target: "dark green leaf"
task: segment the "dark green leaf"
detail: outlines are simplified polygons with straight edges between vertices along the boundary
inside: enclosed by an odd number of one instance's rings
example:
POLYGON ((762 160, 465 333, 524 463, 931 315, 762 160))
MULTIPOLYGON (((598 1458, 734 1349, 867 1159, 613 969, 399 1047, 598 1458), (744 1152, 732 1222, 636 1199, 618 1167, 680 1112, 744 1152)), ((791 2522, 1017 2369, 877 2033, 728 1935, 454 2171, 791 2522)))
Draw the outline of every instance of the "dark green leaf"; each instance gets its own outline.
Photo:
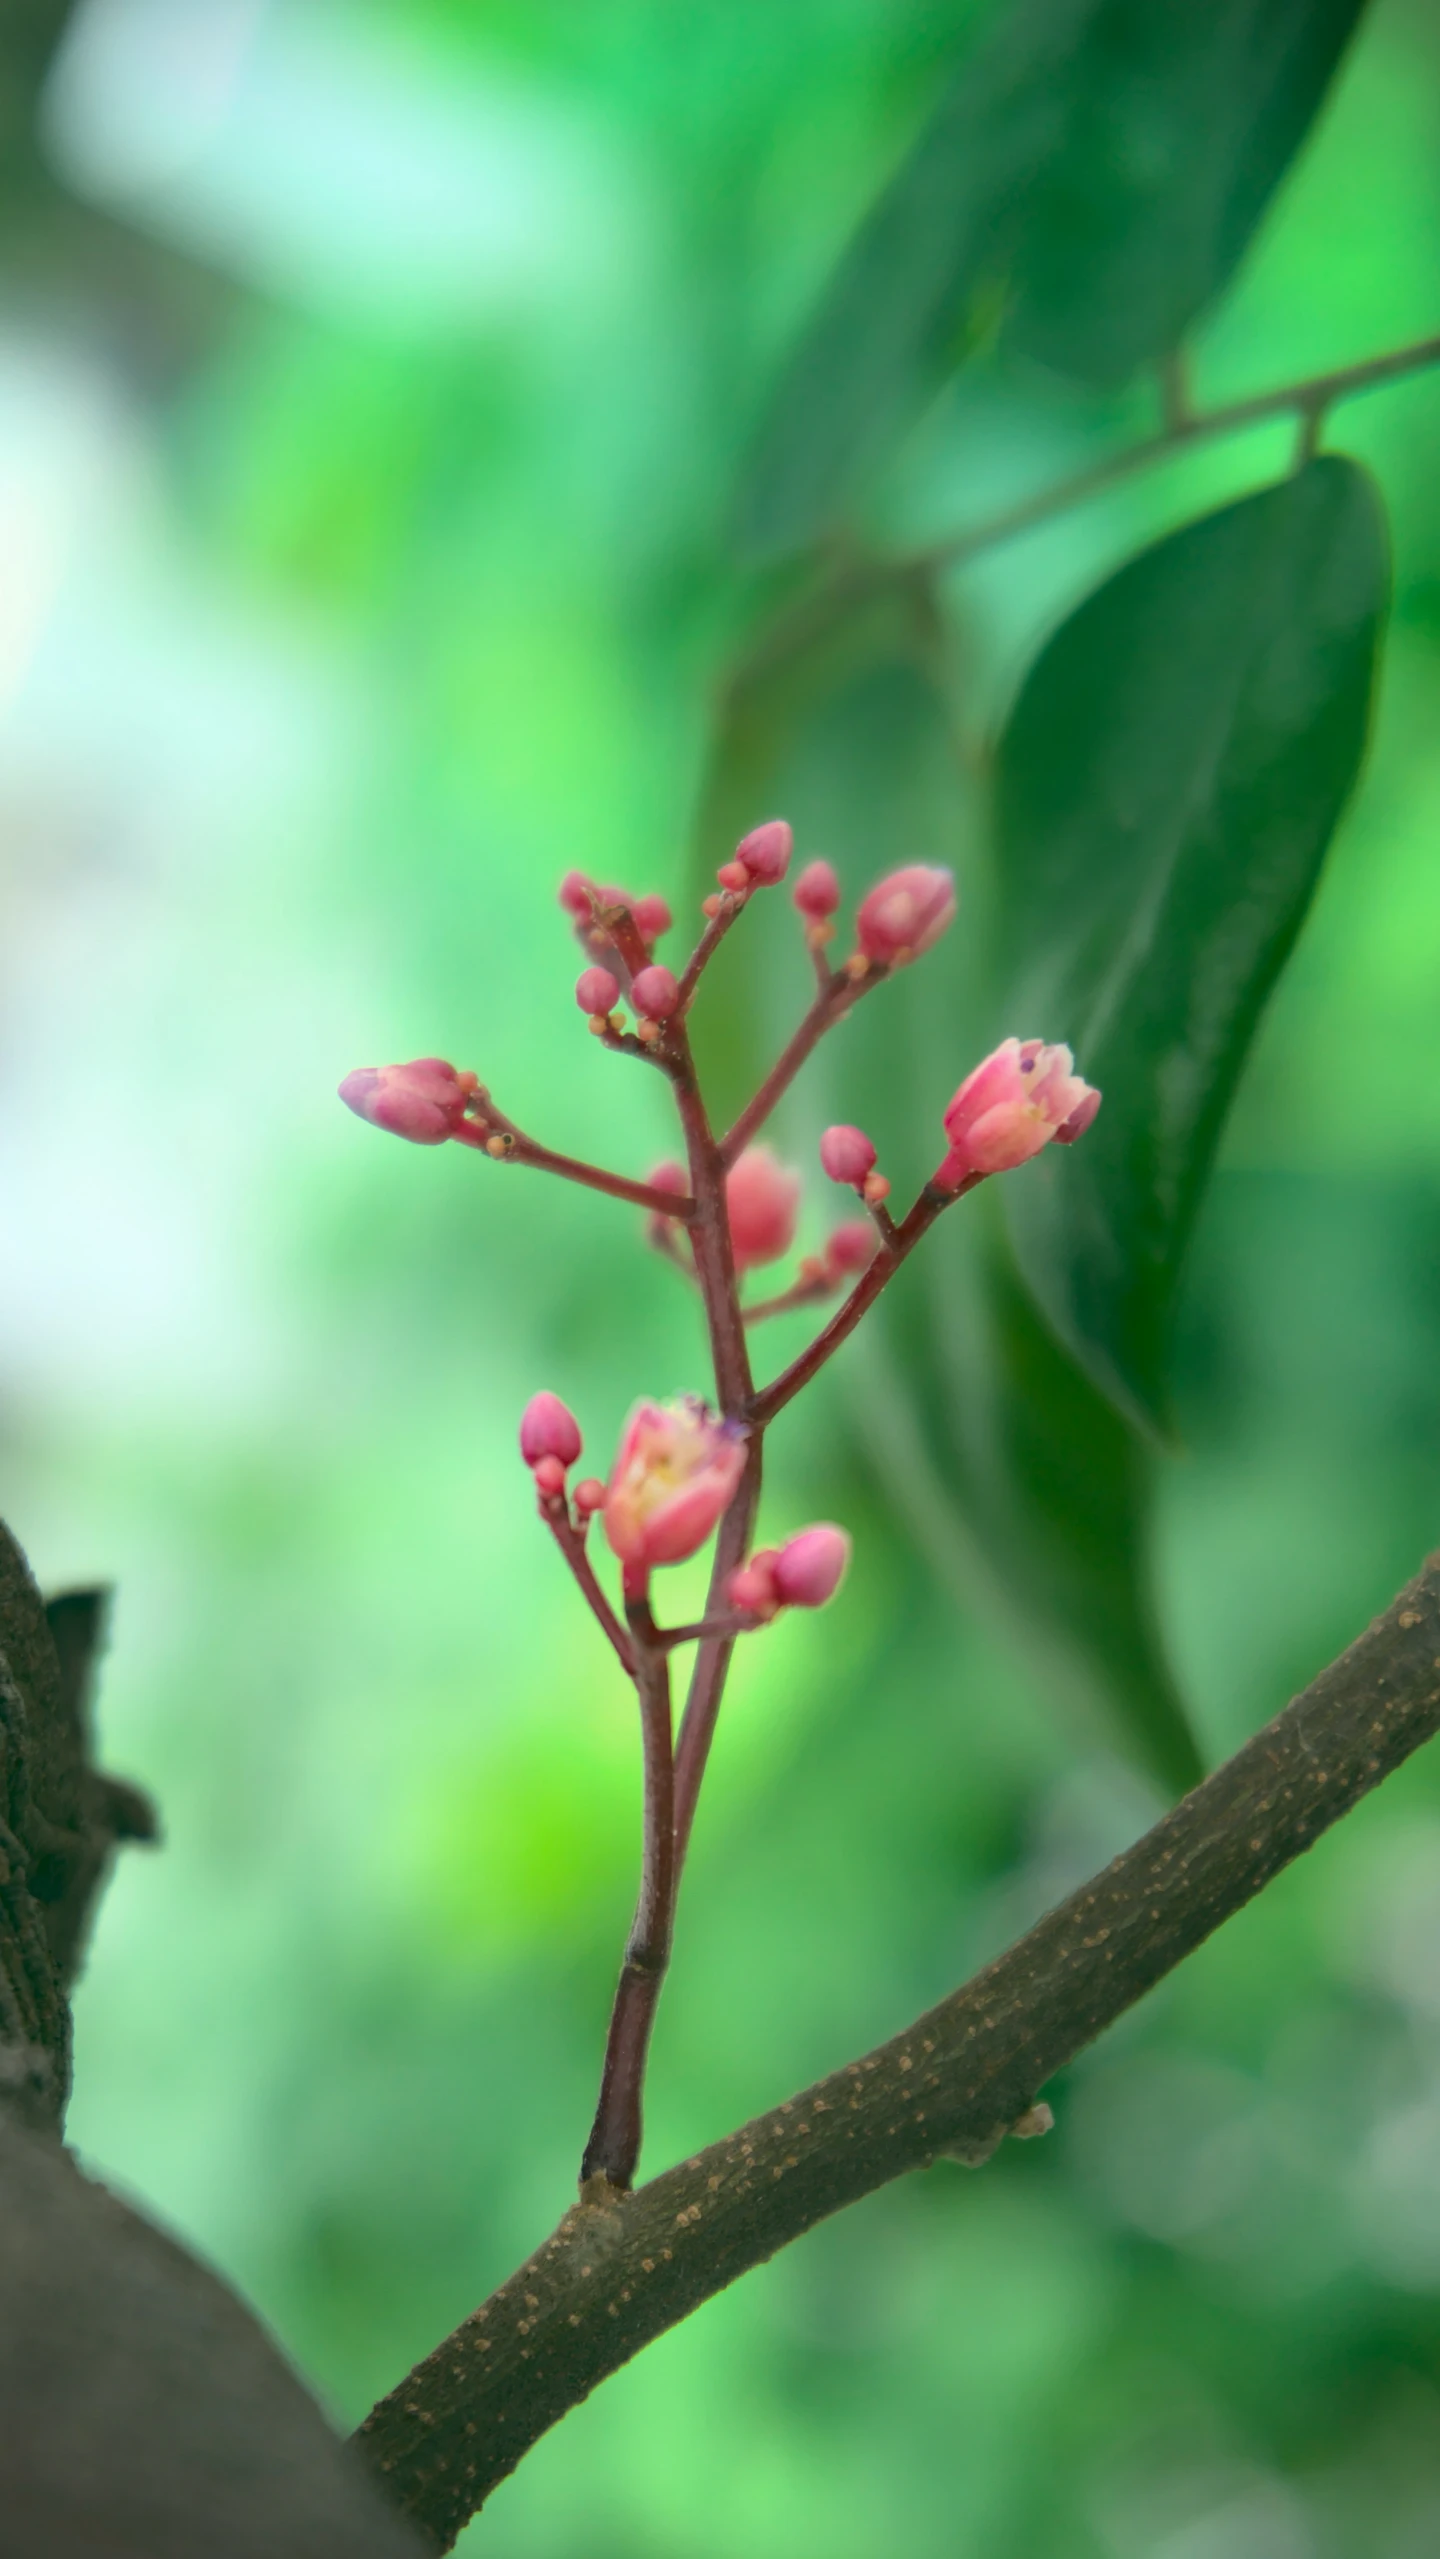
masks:
POLYGON ((1098 1120, 1079 1146, 1048 1153, 1004 1185, 1021 1267, 1053 1324, 1103 1390, 1140 1421, 1164 1426, 1168 1332, 1177 1277, 1226 1112, 1262 1007, 1297 934, 1364 747, 1387 565, 1383 524, 1374 485, 1352 462, 1325 457, 1292 478, 1181 530, 1123 568, 1052 639, 1026 682, 999 751, 999 818, 1005 1030, 1071 1041, 1081 1069, 1107 1096, 1098 1120))
POLYGON ((934 113, 854 236, 781 378, 750 459, 738 512, 742 539, 758 553, 798 546, 819 532, 994 316, 1016 348, 1083 380, 1114 385, 1174 349, 1195 317, 1224 286, 1315 113, 1364 0, 1012 0, 993 14, 934 113))
POLYGON ((1118 384, 1177 346, 1194 319, 1223 289, 1312 121, 1364 2, 1361 0, 1103 0, 1077 62, 1064 141, 1040 179, 1011 278, 1005 336, 1014 346, 1063 372, 1097 384, 1118 384))
POLYGON ((1014 256, 1024 213, 1041 173, 1063 142, 1076 54, 1100 0, 1023 0, 1001 12, 861 225, 786 367, 749 461, 738 512, 741 539, 756 553, 798 546, 829 521, 861 471, 874 462, 967 347, 988 286, 998 286, 1014 256))

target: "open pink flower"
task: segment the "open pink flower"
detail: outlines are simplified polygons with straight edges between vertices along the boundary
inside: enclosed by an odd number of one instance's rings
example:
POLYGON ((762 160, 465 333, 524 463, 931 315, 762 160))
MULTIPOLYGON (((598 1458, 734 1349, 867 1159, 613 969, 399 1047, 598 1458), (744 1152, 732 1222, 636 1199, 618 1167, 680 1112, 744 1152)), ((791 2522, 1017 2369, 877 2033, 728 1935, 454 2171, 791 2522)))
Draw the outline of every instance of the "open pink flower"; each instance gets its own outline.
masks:
POLYGON ((943 1117, 951 1151, 933 1179, 942 1187, 957 1187, 964 1181, 1017 1167, 1053 1141, 1070 1144, 1091 1124, 1100 1106, 1100 1092, 1075 1074, 1069 1046, 1010 1037, 974 1069, 954 1095, 943 1117))
POLYGON ((872 963, 900 966, 916 959, 934 945, 957 913, 953 874, 946 868, 912 865, 895 870, 870 890, 860 906, 856 920, 859 948, 872 963))
POLYGON ((459 1133, 470 1098, 477 1089, 478 1078, 471 1072, 458 1073, 447 1061, 431 1057, 396 1065, 353 1070, 337 1089, 349 1109, 375 1126, 419 1144, 438 1144, 459 1133))
POLYGON ((790 1249, 796 1229, 802 1185, 800 1175, 783 1167, 768 1146, 760 1145, 744 1149, 726 1177, 726 1199, 736 1271, 775 1261, 790 1249))
POLYGON ((665 1405, 643 1400, 634 1407, 625 1426, 605 1497, 604 1528, 609 1544, 626 1569, 627 1584, 641 1587, 650 1567, 680 1562, 693 1555, 711 1534, 736 1491, 745 1461, 745 1435, 740 1425, 719 1419, 696 1397, 665 1405))

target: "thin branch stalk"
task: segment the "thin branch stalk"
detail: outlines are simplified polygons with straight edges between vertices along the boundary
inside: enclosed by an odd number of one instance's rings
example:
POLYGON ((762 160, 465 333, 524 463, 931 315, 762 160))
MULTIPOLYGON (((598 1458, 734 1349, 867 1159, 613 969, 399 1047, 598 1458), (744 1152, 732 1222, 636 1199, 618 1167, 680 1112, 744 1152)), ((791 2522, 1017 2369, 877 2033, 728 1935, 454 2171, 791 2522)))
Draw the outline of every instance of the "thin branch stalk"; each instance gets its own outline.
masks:
POLYGON ((973 526, 958 529, 910 552, 884 557, 844 555, 786 614, 775 618, 729 674, 727 690, 733 697, 806 649, 827 629, 837 609, 909 584, 927 584, 937 572, 957 567, 1030 531, 1183 450, 1287 416, 1305 419, 1343 400, 1373 390, 1440 363, 1440 335, 1431 334, 1377 356, 1309 376, 1206 410, 1173 406, 1162 428, 973 526))
POLYGON ((1434 334, 1387 353, 1208 409, 1176 408, 1160 430, 968 531, 962 530, 902 556, 890 565, 894 573, 909 576, 954 566, 1084 502, 1116 482, 1197 443, 1230 435, 1287 415, 1322 415, 1336 402, 1379 387, 1440 362, 1440 334, 1434 334))
POLYGON ((646 2054, 672 1945, 677 1868, 674 1835, 674 1773, 668 1657, 645 1602, 635 1602, 629 1609, 635 1678, 641 1713, 644 1778, 643 1858, 640 1890, 611 2016, 596 2115, 582 2161, 581 2184, 600 2179, 613 2191, 630 2187, 642 2140, 642 2097, 646 2054))
POLYGON ((824 1034, 838 1022, 858 998, 889 972, 875 967, 855 977, 845 969, 826 973, 814 999, 782 1054, 720 1144, 721 1162, 728 1168, 763 1125, 824 1034))
POLYGON ((633 1646, 596 1577, 587 1552, 585 1539, 572 1521, 567 1503, 563 1497, 550 1501, 541 1500, 540 1511, 555 1538, 589 1607, 616 1653, 626 1674, 633 1679, 637 1673, 633 1646))
POLYGON ((858 1325, 895 1273, 939 1216, 973 1185, 973 1179, 955 1190, 938 1190, 928 1183, 905 1218, 882 1237, 880 1247, 839 1309, 808 1347, 755 1398, 752 1409, 757 1428, 763 1429, 809 1383, 858 1325))

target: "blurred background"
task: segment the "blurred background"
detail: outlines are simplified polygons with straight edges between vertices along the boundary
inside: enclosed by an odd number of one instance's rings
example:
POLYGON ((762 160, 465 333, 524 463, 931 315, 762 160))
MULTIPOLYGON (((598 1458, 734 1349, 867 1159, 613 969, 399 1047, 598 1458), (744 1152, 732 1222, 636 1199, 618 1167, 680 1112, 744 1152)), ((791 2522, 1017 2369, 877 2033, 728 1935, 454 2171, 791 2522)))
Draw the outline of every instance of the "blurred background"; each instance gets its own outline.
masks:
MULTIPOLYGON (((569 2198, 636 1874, 639 1773, 632 1710, 535 1520, 512 1434, 535 1386, 572 1400, 600 1467, 631 1398, 702 1384, 695 1313, 621 1207, 452 1150, 393 1146, 341 1112, 333 1088, 352 1065, 437 1051, 475 1068, 536 1135, 637 1170, 671 1144, 659 1093, 584 1036, 554 884, 569 864, 695 905, 693 821, 732 606, 716 532, 763 386, 830 260, 935 93, 968 11, 917 0, 588 0, 202 0, 28 0, 0 36, 5 233, 0 289, 0 1156, 0 1501, 47 1589, 101 1577, 118 1588, 100 1720, 106 1764, 155 1790, 167 1839, 119 1868, 79 1999, 72 2135, 84 2158, 226 2271, 348 2423, 539 2240, 569 2198)), ((1413 1763, 1051 2091, 1058 2130, 974 2175, 942 2164, 825 2227, 661 2342, 542 2443, 465 2542, 512 2559, 872 2553, 904 2538, 925 2559, 1420 2559, 1440 2534, 1440 1760, 1413 1763)), ((1185 1448, 1160 1473, 1157 1562, 1168 1638, 1208 1756, 1233 1748, 1356 1631, 1440 1538, 1440 378, 1422 375, 1337 412, 1328 441, 1374 466, 1394 511, 1397 591, 1372 762, 1248 1075, 1189 1275, 1178 1380, 1185 1448)), ((1153 1817, 1160 1798, 1098 1731, 1059 1713, 936 1536, 921 1555, 872 1459, 885 1375, 858 1347, 773 1444, 766 1535, 827 1514, 855 1529, 856 1567, 835 1610, 745 1648, 703 1802, 652 2075, 647 2165, 658 2168, 899 2026, 1153 1817)), ((1433 330, 1440 319, 1440 27, 1425 0, 1378 0, 1236 285, 1197 340, 1201 396, 1233 396, 1433 330)), ((1054 619, 1139 541, 1283 466, 1284 426, 1167 466, 954 578, 964 735, 980 742, 1054 619)), ((910 539, 985 515, 1152 423, 1149 394, 1104 397, 982 362, 936 405, 874 498, 876 521, 910 539)), ((822 1116, 884 1114, 887 1055, 912 1055, 910 980, 879 997, 860 1049, 798 1089, 780 1136, 815 1173, 822 1116)), ((779 899, 746 920, 767 1024, 804 999, 804 956, 779 899)), ((915 849, 879 794, 870 844, 801 836, 859 882, 915 849)), ((917 1176, 937 1153, 931 1121, 891 1143, 917 1176)), ((931 1120, 974 1051, 937 1054, 931 1120)))

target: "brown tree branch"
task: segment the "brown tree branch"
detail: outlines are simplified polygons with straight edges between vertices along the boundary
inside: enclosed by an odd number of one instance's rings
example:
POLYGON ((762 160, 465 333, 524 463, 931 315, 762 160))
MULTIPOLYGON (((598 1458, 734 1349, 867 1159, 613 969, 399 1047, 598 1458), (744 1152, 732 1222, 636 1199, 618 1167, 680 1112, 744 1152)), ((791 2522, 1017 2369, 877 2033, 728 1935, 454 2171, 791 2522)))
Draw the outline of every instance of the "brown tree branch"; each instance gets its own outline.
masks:
POLYGON ((888 2043, 629 2195, 583 2195, 539 2251, 369 2415, 356 2439, 396 2500, 442 2551, 539 2436, 644 2345, 827 2215, 945 2152, 980 2160, 1028 2110, 1036 2091, 1440 1727, 1440 1556, 1435 1556, 1375 1624, 1256 1737, 1123 1854, 966 1985, 888 2043))
POLYGON ((844 552, 826 563, 821 578, 767 625, 726 676, 723 695, 730 701, 812 647, 845 609, 860 605, 894 587, 926 579, 1009 542, 1179 452, 1290 415, 1308 424, 1338 403, 1440 364, 1440 332, 1396 348, 1204 410, 1162 399, 1162 427, 972 526, 957 528, 912 551, 880 556, 844 552))

